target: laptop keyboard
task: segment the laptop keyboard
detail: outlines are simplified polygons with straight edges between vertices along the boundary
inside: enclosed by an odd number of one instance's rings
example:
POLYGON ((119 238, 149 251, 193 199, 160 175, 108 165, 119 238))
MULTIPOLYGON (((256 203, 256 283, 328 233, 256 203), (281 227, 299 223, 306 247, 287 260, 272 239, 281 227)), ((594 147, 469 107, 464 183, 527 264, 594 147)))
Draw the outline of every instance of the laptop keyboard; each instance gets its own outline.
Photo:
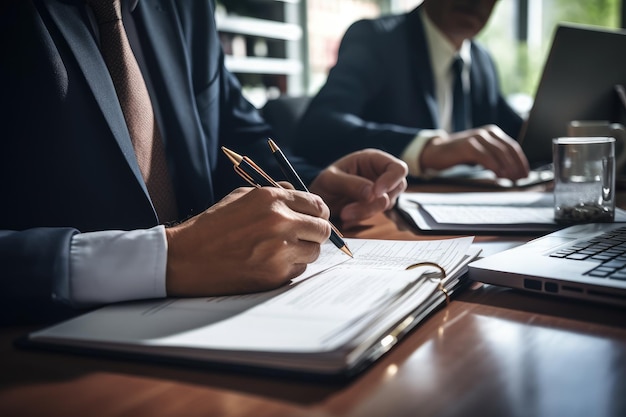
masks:
POLYGON ((578 242, 566 248, 564 248, 550 254, 549 257, 562 258, 576 260, 593 260, 603 262, 584 274, 587 275, 602 278, 608 278, 626 281, 626 226, 612 231, 604 233, 584 242, 578 242))

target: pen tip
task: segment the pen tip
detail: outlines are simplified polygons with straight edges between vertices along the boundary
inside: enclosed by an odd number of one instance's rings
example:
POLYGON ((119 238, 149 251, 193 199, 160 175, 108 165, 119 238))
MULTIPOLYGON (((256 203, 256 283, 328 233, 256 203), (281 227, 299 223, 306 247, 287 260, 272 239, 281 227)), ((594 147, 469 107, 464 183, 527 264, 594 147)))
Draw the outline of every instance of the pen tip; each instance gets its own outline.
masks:
POLYGON ((235 152, 223 146, 221 148, 226 155, 231 161, 234 164, 239 164, 243 159, 243 157, 235 152))
POLYGON ((274 141, 270 138, 268 138, 268 143, 270 148, 272 152, 276 152, 278 149, 278 147, 274 141))
POLYGON ((354 258, 353 254, 352 253, 349 248, 345 245, 341 248, 342 251, 352 258, 354 258))

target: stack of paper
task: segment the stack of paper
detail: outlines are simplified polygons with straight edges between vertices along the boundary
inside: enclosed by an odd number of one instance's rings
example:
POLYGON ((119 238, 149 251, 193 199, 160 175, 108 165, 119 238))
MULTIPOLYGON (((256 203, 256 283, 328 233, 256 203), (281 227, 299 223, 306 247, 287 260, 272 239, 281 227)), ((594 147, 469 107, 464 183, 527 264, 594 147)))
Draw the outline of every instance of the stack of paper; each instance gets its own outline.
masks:
MULTIPOLYGON (((528 233, 543 233, 555 230, 563 226, 557 224, 554 219, 554 205, 553 194, 548 192, 512 191, 498 192, 425 193, 409 192, 400 195, 397 207, 407 220, 422 231, 431 231, 457 233, 476 233, 481 232, 498 233, 505 232, 528 233)), ((626 217, 622 210, 616 210, 616 221, 623 221, 626 217)))
POLYGON ((306 273, 288 285, 273 291, 241 296, 162 300, 111 305, 29 335, 27 339, 31 346, 67 346, 93 352, 129 353, 143 357, 201 361, 210 363, 321 375, 350 374, 374 360, 394 345, 397 340, 446 299, 444 291, 453 292, 465 272, 467 264, 479 254, 470 248, 473 238, 464 238, 421 242, 345 239, 355 256, 351 259, 329 243, 324 245, 319 259, 308 267, 306 273), (408 266, 424 262, 436 263, 446 271, 444 279, 439 269, 426 265, 407 270, 408 266))

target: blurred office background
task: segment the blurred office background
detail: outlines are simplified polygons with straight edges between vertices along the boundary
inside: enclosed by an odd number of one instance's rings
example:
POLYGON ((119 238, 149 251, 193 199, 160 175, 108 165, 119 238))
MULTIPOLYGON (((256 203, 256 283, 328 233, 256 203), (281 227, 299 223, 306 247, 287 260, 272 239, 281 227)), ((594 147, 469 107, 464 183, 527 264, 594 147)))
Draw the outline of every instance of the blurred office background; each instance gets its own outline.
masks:
MULTIPOLYGON (((226 65, 241 81, 246 95, 259 109, 268 100, 281 95, 298 96, 315 94, 324 82, 330 68, 334 65, 340 40, 348 26, 358 19, 408 11, 419 4, 422 0, 217 0, 216 18, 226 56, 226 65)), ((498 66, 503 91, 520 113, 528 112, 551 43, 554 29, 559 22, 568 22, 615 28, 624 27, 624 0, 501 0, 496 3, 494 12, 485 30, 480 34, 479 39, 492 51, 498 66)))

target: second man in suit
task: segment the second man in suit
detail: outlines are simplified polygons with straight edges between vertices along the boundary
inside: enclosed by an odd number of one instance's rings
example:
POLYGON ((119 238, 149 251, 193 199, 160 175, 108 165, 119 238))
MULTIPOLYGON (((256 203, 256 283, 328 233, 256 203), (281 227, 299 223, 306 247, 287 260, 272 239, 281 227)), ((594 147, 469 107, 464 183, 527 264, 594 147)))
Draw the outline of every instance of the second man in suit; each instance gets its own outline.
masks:
POLYGON ((385 150, 403 159, 409 166, 410 175, 415 177, 433 175, 439 171, 461 164, 480 165, 491 170, 499 177, 515 180, 528 176, 528 161, 515 139, 524 121, 506 102, 500 91, 495 65, 489 53, 472 38, 485 27, 497 0, 424 0, 422 4, 408 13, 355 22, 347 31, 340 46, 337 63, 330 72, 326 83, 311 103, 299 125, 293 150, 323 164, 356 150, 373 147, 385 150), (459 66, 462 83, 455 92, 455 60, 459 66))

